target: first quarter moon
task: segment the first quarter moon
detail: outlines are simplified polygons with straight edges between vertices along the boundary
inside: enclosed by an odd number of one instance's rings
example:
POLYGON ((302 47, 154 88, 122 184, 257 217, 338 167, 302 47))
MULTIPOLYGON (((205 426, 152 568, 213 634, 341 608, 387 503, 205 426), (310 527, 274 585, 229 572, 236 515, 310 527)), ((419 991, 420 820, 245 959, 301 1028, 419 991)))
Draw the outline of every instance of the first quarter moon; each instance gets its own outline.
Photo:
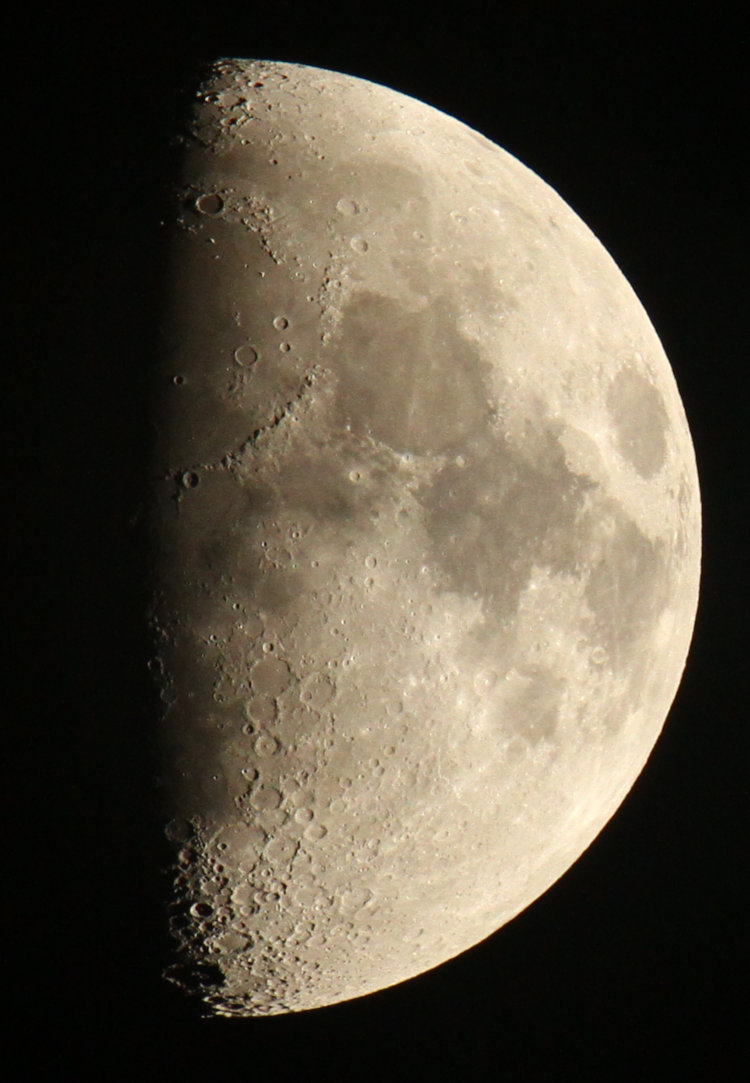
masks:
POLYGON ((490 935, 545 891, 591 843, 633 785, 660 731, 683 672, 696 610, 700 562, 699 488, 691 439, 670 365, 642 306, 608 253, 554 190, 509 154, 460 122, 400 93, 347 75, 286 63, 224 59, 208 71, 181 139, 166 228, 169 257, 159 359, 153 373, 153 637, 163 707, 159 733, 167 834, 172 848, 170 921, 176 944, 170 979, 200 994, 212 1012, 232 1017, 307 1010, 372 992, 432 968, 490 935))

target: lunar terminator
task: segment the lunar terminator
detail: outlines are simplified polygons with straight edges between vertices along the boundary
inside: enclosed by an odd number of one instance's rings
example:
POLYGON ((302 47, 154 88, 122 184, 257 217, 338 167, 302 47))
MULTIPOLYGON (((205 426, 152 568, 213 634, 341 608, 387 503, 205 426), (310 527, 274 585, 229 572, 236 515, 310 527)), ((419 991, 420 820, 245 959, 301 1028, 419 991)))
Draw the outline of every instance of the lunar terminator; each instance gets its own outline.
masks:
POLYGON ((552 885, 594 839, 635 782, 662 727, 684 667, 696 609, 700 558, 699 491, 691 439, 669 362, 639 301, 602 245, 553 190, 516 159, 458 121, 387 88, 329 71, 268 61, 224 60, 212 67, 196 100, 172 193, 169 290, 154 388, 154 632, 164 708, 160 725, 167 833, 174 849, 171 921, 177 945, 171 979, 199 991, 213 1012, 243 1016, 305 1010, 366 994, 432 968, 490 935, 552 885))

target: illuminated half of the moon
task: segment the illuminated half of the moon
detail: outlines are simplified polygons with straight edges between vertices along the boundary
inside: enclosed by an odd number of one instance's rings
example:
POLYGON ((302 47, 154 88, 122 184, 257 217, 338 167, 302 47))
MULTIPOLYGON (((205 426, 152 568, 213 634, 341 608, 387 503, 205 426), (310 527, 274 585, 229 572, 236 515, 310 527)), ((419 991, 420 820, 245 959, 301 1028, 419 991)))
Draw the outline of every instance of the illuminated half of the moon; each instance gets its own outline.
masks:
POLYGON ((490 935, 545 891, 591 843, 631 788, 660 732, 683 671, 695 614, 699 575, 699 491, 690 434, 668 360, 638 299, 598 240, 552 189, 513 157, 455 119, 389 89, 341 74, 285 63, 228 60, 216 64, 201 87, 182 146, 168 222, 170 267, 159 363, 154 373, 154 630, 163 701, 163 789, 173 855, 174 981, 197 989, 215 1013, 240 1016, 305 1010, 366 994, 430 969, 490 935))

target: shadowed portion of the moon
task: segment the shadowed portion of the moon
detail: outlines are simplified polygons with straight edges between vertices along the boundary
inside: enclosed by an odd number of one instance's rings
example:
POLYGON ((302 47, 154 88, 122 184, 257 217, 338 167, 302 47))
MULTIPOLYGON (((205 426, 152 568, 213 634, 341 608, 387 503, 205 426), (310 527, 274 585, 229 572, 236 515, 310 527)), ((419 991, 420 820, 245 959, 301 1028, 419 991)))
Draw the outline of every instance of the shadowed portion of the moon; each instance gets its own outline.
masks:
POLYGON ((695 612, 699 555, 698 489, 689 435, 667 360, 642 308, 602 247, 549 187, 504 152, 454 120, 381 87, 330 72, 267 62, 228 61, 219 63, 198 94, 168 223, 173 265, 153 394, 156 437, 152 511, 157 586, 151 619, 164 708, 161 726, 168 834, 174 849, 171 925, 176 941, 175 982, 196 986, 219 1014, 242 1015, 304 1010, 369 992, 429 969, 490 934, 550 886, 589 844, 629 790, 658 734, 682 671, 695 612))

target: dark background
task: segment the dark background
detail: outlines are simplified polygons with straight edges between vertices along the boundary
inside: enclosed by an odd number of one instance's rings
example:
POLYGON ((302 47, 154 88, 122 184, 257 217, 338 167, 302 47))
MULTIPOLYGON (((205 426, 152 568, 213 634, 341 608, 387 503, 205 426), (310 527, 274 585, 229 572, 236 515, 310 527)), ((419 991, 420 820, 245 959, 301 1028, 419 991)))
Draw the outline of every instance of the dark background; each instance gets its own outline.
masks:
POLYGON ((24 734, 24 752, 10 763, 28 803, 17 817, 28 862, 11 870, 7 892, 19 906, 9 940, 23 949, 24 971, 8 985, 26 1066, 15 1078, 170 1078, 383 1080, 427 1078, 537 1080, 742 1079, 746 1073, 747 758, 741 702, 746 575, 740 541, 746 515, 748 306, 747 165, 748 20, 727 3, 657 6, 632 2, 512 3, 478 6, 277 3, 109 10, 94 15, 59 5, 18 11, 13 46, 21 74, 5 85, 12 111, 5 142, 14 191, 5 215, 34 238, 23 247, 32 278, 23 302, 11 477, 21 481, 22 557, 9 579, 24 596, 13 635, 11 688, 22 691, 8 723, 24 734), (161 843, 154 811, 150 741, 154 702, 146 671, 143 497, 148 433, 142 397, 158 315, 158 191, 170 164, 166 144, 197 63, 222 55, 253 56, 329 67, 391 86, 458 117, 513 153, 552 184, 597 234, 637 291, 671 360, 692 429, 702 484, 705 538, 702 600, 688 666, 662 738, 621 811, 569 873, 521 916, 470 952, 401 986, 329 1009, 263 1020, 207 1019, 159 976, 168 947, 162 920, 161 843))

